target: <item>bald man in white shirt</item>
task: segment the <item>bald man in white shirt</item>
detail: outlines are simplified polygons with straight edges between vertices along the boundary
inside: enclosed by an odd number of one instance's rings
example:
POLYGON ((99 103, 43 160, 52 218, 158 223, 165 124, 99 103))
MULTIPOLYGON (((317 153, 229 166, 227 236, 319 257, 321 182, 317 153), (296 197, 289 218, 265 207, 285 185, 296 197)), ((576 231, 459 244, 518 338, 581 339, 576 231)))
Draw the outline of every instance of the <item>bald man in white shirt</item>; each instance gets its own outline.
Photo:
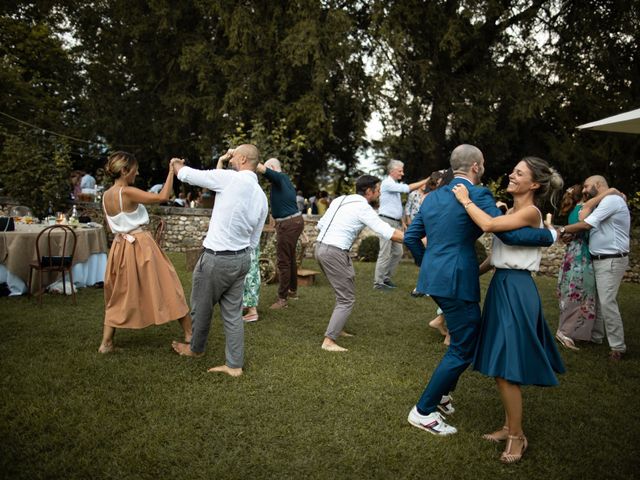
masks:
POLYGON ((173 349, 182 356, 200 356, 204 354, 214 305, 219 303, 225 335, 225 364, 211 368, 209 372, 220 372, 235 376, 241 375, 244 362, 244 323, 242 317, 242 301, 244 280, 250 266, 250 252, 259 245, 260 236, 268 213, 268 206, 266 196, 260 186, 255 172, 259 159, 259 151, 254 145, 245 144, 227 152, 219 161, 227 161, 231 169, 219 169, 203 171, 184 166, 184 160, 174 161, 173 165, 179 180, 216 192, 216 198, 208 231, 203 243, 204 249, 194 268, 191 301, 191 314, 193 321, 193 336, 190 344, 173 342, 173 349))
POLYGON ((380 179, 370 175, 363 175, 356 180, 356 194, 339 197, 332 201, 327 211, 318 223, 317 228, 320 232, 316 242, 315 256, 335 292, 336 302, 321 349, 333 352, 343 352, 348 350, 336 344, 336 339, 340 336, 349 336, 343 329, 355 303, 355 273, 349 251, 364 226, 368 226, 382 238, 401 243, 404 237, 403 232, 392 227, 380 219, 370 204, 379 198, 380 192, 380 179))
POLYGON ((595 275, 597 299, 596 310, 596 318, 592 332, 591 341, 600 345, 606 335, 610 348, 610 360, 620 361, 626 351, 623 323, 617 301, 618 290, 629 263, 630 237, 630 213, 626 202, 621 195, 614 194, 618 191, 608 188, 608 183, 603 176, 595 175, 586 179, 583 185, 583 194, 592 199, 602 198, 592 213, 584 206, 580 213, 580 221, 560 229, 561 235, 572 234, 581 231, 589 231, 589 247, 595 275))

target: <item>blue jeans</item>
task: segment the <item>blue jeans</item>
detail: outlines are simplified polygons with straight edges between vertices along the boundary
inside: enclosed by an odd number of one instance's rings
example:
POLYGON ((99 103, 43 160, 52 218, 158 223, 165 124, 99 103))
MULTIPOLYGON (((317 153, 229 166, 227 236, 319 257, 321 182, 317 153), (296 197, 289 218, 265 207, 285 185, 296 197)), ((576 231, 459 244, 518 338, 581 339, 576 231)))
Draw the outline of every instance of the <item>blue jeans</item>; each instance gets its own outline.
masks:
POLYGON ((459 377, 472 362, 476 347, 481 319, 481 311, 478 303, 442 297, 432 296, 434 300, 443 311, 450 336, 450 346, 433 373, 430 380, 417 404, 418 411, 426 415, 435 411, 443 395, 447 395, 455 389, 459 377))

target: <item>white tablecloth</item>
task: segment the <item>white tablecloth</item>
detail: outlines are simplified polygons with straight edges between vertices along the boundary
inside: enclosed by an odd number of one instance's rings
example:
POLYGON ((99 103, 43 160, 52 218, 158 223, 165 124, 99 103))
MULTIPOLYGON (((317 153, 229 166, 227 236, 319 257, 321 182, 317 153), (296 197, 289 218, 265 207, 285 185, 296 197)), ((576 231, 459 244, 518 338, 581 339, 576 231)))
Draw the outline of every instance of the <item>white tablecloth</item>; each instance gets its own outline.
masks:
MULTIPOLYGON (((98 253, 90 255, 86 262, 74 264, 72 270, 74 281, 75 288, 81 288, 94 285, 99 282, 103 282, 106 269, 107 257, 107 253, 98 253)), ((4 265, 0 264, 0 283, 7 283, 9 287, 10 295, 21 295, 27 293, 27 286, 21 278, 8 271, 4 265)), ((61 291, 62 284, 61 279, 48 287, 57 290, 58 283, 61 291)), ((68 287, 66 292, 71 293, 68 287)), ((33 275, 37 275, 36 271, 33 275)))

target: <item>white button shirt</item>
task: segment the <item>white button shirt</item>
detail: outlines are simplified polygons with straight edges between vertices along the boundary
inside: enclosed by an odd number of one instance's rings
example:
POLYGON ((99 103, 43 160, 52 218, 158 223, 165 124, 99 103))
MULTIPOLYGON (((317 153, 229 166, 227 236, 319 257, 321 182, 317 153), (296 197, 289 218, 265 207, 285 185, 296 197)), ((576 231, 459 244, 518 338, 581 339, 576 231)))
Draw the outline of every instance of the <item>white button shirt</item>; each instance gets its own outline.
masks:
POLYGON ((387 176, 381 183, 380 190, 380 194, 378 214, 393 218, 397 220, 401 220, 403 213, 401 194, 410 192, 410 188, 407 184, 398 182, 389 176, 387 176))
POLYGON ((594 211, 583 220, 593 227, 589 232, 589 249, 591 254, 596 255, 613 254, 629 252, 630 248, 630 240, 629 236, 630 228, 630 215, 628 207, 623 198, 617 195, 609 195, 604 197, 594 211))
POLYGON ((331 245, 344 250, 349 250, 362 229, 366 226, 388 241, 394 233, 394 228, 380 219, 374 210, 363 196, 358 194, 353 194, 340 197, 332 201, 328 209, 318 223, 316 228, 320 231, 317 241, 327 245, 331 245))
POLYGON ((183 182, 212 190, 217 193, 208 231, 203 243, 203 247, 216 251, 238 251, 250 246, 253 250, 258 246, 261 234, 268 212, 268 205, 266 196, 259 185, 257 177, 253 171, 245 170, 240 171, 216 169, 212 170, 198 170, 188 167, 182 167, 178 173, 178 179, 183 182))

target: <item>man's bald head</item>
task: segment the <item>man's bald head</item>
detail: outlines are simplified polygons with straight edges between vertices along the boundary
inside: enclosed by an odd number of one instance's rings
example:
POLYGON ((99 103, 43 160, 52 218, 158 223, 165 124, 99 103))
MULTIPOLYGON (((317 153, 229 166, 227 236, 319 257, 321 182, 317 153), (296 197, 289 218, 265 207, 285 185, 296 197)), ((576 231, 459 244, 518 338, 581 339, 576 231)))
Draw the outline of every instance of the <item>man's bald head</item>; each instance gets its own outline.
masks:
POLYGON ((281 172, 282 170, 281 162, 276 158, 270 158, 264 163, 265 167, 277 172, 281 172))
POLYGON ((607 180, 603 176, 599 175, 595 175, 590 177, 584 182, 588 181, 592 183, 600 188, 606 189, 609 188, 607 180))
POLYGON ((478 184, 484 172, 484 158, 482 153, 479 148, 469 144, 461 144, 452 151, 450 159, 450 165, 454 173, 464 175, 471 180, 474 184, 478 184))
POLYGON ((589 197, 592 198, 603 191, 609 188, 607 180, 603 176, 599 175, 589 176, 584 182, 583 187, 583 194, 585 194, 589 197))
POLYGON ((232 158, 229 161, 232 168, 238 171, 243 170, 250 170, 255 171, 259 161, 259 152, 256 146, 251 144, 242 144, 233 150, 232 158))

